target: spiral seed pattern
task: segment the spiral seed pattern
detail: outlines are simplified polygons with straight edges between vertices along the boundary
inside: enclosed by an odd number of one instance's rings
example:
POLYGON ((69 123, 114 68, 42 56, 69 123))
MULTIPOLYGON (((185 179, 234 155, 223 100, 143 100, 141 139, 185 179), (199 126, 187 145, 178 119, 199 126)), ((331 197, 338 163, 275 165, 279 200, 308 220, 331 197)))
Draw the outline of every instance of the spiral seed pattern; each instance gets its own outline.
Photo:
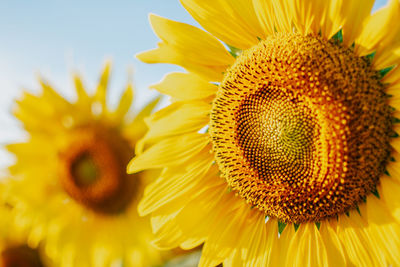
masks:
POLYGON ((229 186, 248 202, 268 215, 287 223, 316 222, 345 212, 354 207, 369 193, 375 189, 390 155, 391 113, 378 72, 372 69, 368 60, 356 56, 352 50, 334 41, 325 40, 318 36, 302 36, 298 34, 278 34, 268 38, 249 50, 243 52, 227 72, 214 101, 211 115, 210 130, 217 163, 229 186))

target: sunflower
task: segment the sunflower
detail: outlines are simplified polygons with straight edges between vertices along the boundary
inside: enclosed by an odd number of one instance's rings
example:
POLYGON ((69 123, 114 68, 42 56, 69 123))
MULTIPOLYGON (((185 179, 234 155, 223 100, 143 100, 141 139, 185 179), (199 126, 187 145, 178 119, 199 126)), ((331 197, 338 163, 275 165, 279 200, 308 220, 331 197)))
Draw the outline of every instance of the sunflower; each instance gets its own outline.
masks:
POLYGON ((95 93, 91 93, 85 90, 81 79, 76 75, 74 79, 77 96, 76 101, 70 102, 57 93, 48 83, 41 79, 42 94, 34 95, 26 92, 17 103, 14 114, 21 121, 29 136, 26 142, 8 145, 7 149, 15 155, 17 163, 9 168, 13 178, 6 181, 6 198, 13 207, 13 214, 16 226, 28 234, 28 244, 35 248, 41 241, 45 241, 45 252, 62 266, 109 266, 113 264, 122 264, 126 266, 156 266, 168 257, 168 252, 162 254, 149 244, 152 235, 149 220, 139 216, 136 207, 144 187, 152 178, 153 173, 146 172, 134 175, 126 175, 126 165, 134 154, 134 145, 145 132, 143 117, 148 116, 157 103, 157 99, 153 101, 133 118, 130 111, 133 98, 133 86, 129 82, 116 108, 109 108, 106 103, 107 87, 110 71, 110 64, 106 64, 95 93))
MULTIPOLYGON (((7 204, 6 202, 2 201, 0 205, 0 267, 24 266, 41 267, 46 266, 50 266, 51 263, 40 248, 36 248, 34 249, 29 247, 26 242, 26 236, 22 235, 24 234, 15 230, 13 226, 13 218, 11 215, 11 211, 12 207, 7 204)), ((0 181, 0 194, 3 195, 3 185, 0 181)))
POLYGON ((163 248, 180 247, 189 249, 204 242, 200 266, 278 266, 400 266, 400 147, 396 132, 399 126, 400 70, 397 66, 400 56, 400 2, 395 0, 371 15, 374 0, 363 1, 227 0, 181 0, 182 4, 205 30, 150 14, 151 25, 161 41, 156 49, 139 54, 137 58, 148 63, 173 63, 185 68, 187 72, 170 73, 153 88, 171 97, 171 104, 148 118, 149 131, 137 145, 137 155, 127 167, 130 173, 153 168, 163 169, 158 179, 147 187, 138 208, 140 215, 151 214, 156 245, 163 248))

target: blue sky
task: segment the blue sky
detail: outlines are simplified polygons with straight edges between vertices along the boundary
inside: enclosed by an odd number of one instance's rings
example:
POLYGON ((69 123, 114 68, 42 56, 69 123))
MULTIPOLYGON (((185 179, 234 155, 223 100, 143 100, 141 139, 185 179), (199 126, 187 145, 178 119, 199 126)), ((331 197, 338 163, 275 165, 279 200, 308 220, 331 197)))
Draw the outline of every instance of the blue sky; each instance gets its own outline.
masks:
MULTIPOLYGON (((111 87, 112 94, 111 101, 115 100, 125 83, 127 76, 127 68, 132 65, 136 73, 134 78, 137 90, 137 103, 139 107, 156 94, 146 89, 149 85, 158 82, 166 72, 180 69, 175 66, 163 65, 146 65, 133 58, 136 53, 155 47, 158 39, 153 33, 148 22, 148 13, 155 13, 179 21, 197 25, 180 4, 178 0, 124 0, 120 1, 88 0, 84 1, 72 0, 5 0, 0 2, 0 139, 0 145, 23 139, 23 135, 18 123, 10 116, 13 100, 21 95, 22 89, 26 89, 34 92, 38 90, 37 77, 39 73, 52 83, 57 90, 67 97, 72 97, 71 71, 76 71, 80 72, 89 88, 93 88, 105 59, 113 59, 113 73, 111 87)), ((10 163, 13 159, 0 149, 0 169, 10 163)), ((382 6, 385 0, 378 0, 376 6, 382 6)))

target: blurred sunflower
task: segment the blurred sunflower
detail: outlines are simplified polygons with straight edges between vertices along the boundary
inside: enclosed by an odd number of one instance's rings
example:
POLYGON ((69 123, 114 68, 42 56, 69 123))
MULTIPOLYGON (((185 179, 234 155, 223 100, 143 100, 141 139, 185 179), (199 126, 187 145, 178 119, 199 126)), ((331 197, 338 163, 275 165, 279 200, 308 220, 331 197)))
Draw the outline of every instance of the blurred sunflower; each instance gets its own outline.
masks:
POLYGON ((150 15, 150 22, 155 32, 161 39, 158 48, 139 54, 137 58, 148 63, 170 63, 182 66, 189 73, 171 73, 153 88, 172 97, 172 104, 148 118, 149 131, 137 145, 137 155, 127 167, 130 173, 152 168, 163 168, 160 177, 147 188, 138 208, 141 215, 152 214, 152 225, 157 237, 154 244, 164 248, 179 246, 187 250, 204 242, 200 266, 214 266, 221 263, 225 266, 400 266, 400 147, 397 136, 400 96, 400 69, 396 68, 400 57, 400 1, 394 0, 371 16, 373 0, 361 1, 229 0, 181 0, 182 4, 207 32, 193 26, 150 15))
POLYGON ((36 96, 26 92, 22 99, 18 101, 14 113, 21 122, 29 135, 28 142, 8 145, 7 149, 16 156, 17 163, 9 168, 14 178, 7 181, 6 188, 7 200, 14 206, 13 211, 17 227, 28 232, 28 244, 34 248, 43 239, 46 243, 45 250, 50 257, 56 259, 61 266, 108 266, 119 263, 125 266, 152 266, 161 264, 168 252, 161 254, 149 244, 151 237, 151 228, 148 219, 139 217, 136 209, 138 198, 141 197, 144 186, 151 180, 153 173, 142 173, 135 175, 126 175, 126 166, 133 154, 135 142, 145 133, 144 117, 150 114, 158 100, 152 102, 133 118, 129 112, 133 98, 133 87, 129 81, 116 109, 110 109, 106 103, 107 87, 110 71, 110 65, 106 64, 95 93, 91 94, 86 91, 79 76, 74 77, 77 96, 76 102, 71 103, 55 92, 47 82, 41 80, 42 94, 36 96))
MULTIPOLYGON (((0 267, 28 266, 37 267, 50 266, 50 262, 48 258, 44 256, 43 251, 39 248, 34 249, 29 247, 26 243, 26 239, 21 232, 16 231, 13 226, 13 218, 11 215, 11 208, 6 202, 2 201, 0 205, 0 267)), ((4 196, 2 189, 2 184, 0 180, 0 194, 4 196)))

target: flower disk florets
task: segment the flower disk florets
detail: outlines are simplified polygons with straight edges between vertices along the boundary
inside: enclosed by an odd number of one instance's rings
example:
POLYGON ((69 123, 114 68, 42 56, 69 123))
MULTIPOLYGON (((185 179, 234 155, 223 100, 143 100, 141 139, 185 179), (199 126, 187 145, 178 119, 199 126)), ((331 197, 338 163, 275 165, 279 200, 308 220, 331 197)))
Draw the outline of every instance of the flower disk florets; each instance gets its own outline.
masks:
POLYGON ((352 49, 344 47, 333 39, 329 41, 317 36, 303 36, 299 34, 278 34, 268 38, 240 55, 225 75, 213 104, 210 127, 217 162, 223 175, 230 187, 251 204, 269 216, 276 217, 281 221, 297 223, 320 220, 340 214, 356 206, 367 194, 375 189, 390 155, 391 112, 378 71, 373 70, 367 59, 356 56, 352 49))

